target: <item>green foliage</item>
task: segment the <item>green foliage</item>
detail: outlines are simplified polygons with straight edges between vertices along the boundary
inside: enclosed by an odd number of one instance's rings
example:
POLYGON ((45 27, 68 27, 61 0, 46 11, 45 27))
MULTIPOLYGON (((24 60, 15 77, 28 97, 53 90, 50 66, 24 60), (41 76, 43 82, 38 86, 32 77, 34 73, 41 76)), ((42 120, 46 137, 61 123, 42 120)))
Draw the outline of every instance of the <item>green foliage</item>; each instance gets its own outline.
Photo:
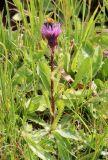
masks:
POLYGON ((50 76, 51 78, 50 70, 49 66, 45 63, 41 63, 41 61, 38 66, 38 71, 37 71, 41 80, 44 87, 44 88, 50 92, 50 76))
MULTIPOLYGON (((92 2, 95 0, 84 1, 86 0, 59 0, 54 2, 54 4, 49 0, 31 0, 29 4, 25 1, 23 5, 20 0, 14 0, 15 4, 20 12, 12 18, 15 20, 21 19, 23 22, 22 26, 17 22, 18 29, 12 32, 10 23, 5 28, 2 23, 2 17, 0 17, 0 98, 0 159, 3 160, 75 160, 89 160, 108 159, 108 106, 108 50, 108 34, 103 25, 107 17, 105 12, 108 8, 107 0, 102 0, 103 6, 100 6, 100 12, 99 9, 99 5, 92 14, 92 2), (62 33, 58 40, 58 47, 55 54, 55 66, 53 75, 54 81, 55 115, 53 123, 51 117, 52 113, 51 106, 51 89, 50 80, 51 76, 50 65, 50 52, 46 42, 42 37, 40 31, 45 18, 50 16, 54 15, 55 21, 59 21, 62 25, 62 33), (28 23, 26 17, 28 15, 30 19, 30 23, 28 23), (107 54, 105 59, 104 50, 107 54), (95 26, 100 22, 100 26, 95 26), (80 19, 79 17, 81 13, 82 17, 80 19)), ((10 22, 9 10, 7 11, 7 21, 10 22)))

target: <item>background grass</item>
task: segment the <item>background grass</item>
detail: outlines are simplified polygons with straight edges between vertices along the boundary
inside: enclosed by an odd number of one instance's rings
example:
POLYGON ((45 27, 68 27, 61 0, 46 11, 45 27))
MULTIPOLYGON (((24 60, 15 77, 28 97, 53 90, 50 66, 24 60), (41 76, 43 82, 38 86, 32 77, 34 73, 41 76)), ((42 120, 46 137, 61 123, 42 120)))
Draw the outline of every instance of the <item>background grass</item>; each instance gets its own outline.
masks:
POLYGON ((15 18, 18 21, 20 17, 23 22, 23 26, 16 22, 18 30, 12 31, 10 20, 9 12, 7 12, 8 27, 4 27, 2 23, 2 18, 0 18, 0 99, 0 159, 3 160, 57 160, 72 160, 76 159, 81 160, 89 160, 108 159, 108 127, 107 123, 108 119, 108 59, 104 58, 108 48, 108 35, 105 24, 107 20, 107 13, 108 1, 103 0, 99 10, 99 5, 93 11, 91 8, 93 1, 77 0, 59 0, 53 4, 50 0, 31 0, 30 3, 21 3, 20 1, 14 0, 14 2, 18 9, 19 13, 15 18), (53 12, 55 20, 56 21, 60 22, 62 27, 62 34, 59 38, 59 44, 57 50, 56 48, 55 61, 56 67, 54 72, 55 90, 56 116, 53 125, 50 124, 51 107, 50 103, 50 56, 49 49, 45 40, 43 40, 40 31, 41 27, 44 22, 46 17, 50 17, 53 12), (70 76, 74 79, 74 83, 69 83, 66 79, 66 74, 70 76), (66 73, 65 76, 61 75, 61 69, 64 69, 66 73), (28 23, 26 17, 28 15, 30 19, 30 23, 28 23))

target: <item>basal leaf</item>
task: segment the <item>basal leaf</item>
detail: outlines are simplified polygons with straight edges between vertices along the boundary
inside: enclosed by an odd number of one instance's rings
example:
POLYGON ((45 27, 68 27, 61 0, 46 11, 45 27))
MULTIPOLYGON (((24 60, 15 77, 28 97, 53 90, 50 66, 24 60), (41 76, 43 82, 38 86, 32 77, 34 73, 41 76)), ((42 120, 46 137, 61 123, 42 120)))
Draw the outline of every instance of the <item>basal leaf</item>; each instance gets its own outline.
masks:
POLYGON ((41 136, 41 133, 41 131, 39 132, 40 134, 38 135, 35 137, 35 135, 31 135, 29 134, 23 133, 24 138, 28 145, 31 150, 32 150, 33 154, 34 154, 39 158, 42 160, 56 160, 55 157, 50 154, 51 153, 46 152, 46 150, 45 149, 41 147, 41 145, 37 142, 36 141, 36 137, 38 142, 38 140, 40 138, 41 138, 40 141, 43 137, 43 136, 47 134, 47 133, 46 131, 43 135, 43 132, 41 136), (37 137, 38 136, 39 136, 39 138, 37 137))
POLYGON ((78 140, 76 141, 81 140, 81 138, 78 134, 78 132, 74 133, 76 132, 73 132, 69 129, 63 129, 65 130, 61 129, 58 129, 56 130, 58 134, 59 133, 62 137, 75 140, 78 140))
POLYGON ((55 136, 58 149, 58 155, 59 159, 64 160, 72 160, 71 149, 71 145, 69 141, 67 140, 69 139, 64 138, 61 136, 56 132, 55 131, 54 136, 55 136))

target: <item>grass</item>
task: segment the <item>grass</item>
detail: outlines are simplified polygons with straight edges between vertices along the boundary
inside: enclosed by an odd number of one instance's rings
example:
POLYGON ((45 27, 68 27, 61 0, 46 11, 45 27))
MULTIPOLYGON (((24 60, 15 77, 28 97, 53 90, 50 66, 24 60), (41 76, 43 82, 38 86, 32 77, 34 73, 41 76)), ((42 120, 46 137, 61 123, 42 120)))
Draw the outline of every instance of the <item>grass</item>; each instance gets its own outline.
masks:
MULTIPOLYGON (((108 58, 104 58, 104 51, 108 51, 108 33, 104 31, 104 24, 107 19, 106 13, 102 14, 102 13, 108 5, 106 0, 103 0, 104 6, 101 6, 101 13, 98 9, 99 5, 92 14, 90 10, 93 1, 89 1, 88 6, 84 1, 64 0, 60 0, 52 5, 50 1, 43 0, 39 1, 31 0, 30 4, 26 4, 27 10, 25 13, 24 7, 20 1, 14 0, 15 3, 23 20, 23 26, 20 26, 17 22, 18 29, 12 32, 10 24, 7 28, 3 26, 1 17, 0 20, 1 25, 0 30, 0 159, 3 160, 58 160, 72 160, 76 159, 81 160, 93 160, 108 159, 108 95, 108 58), (59 39, 59 44, 56 50, 55 59, 56 67, 54 71, 55 93, 56 113, 54 123, 51 124, 50 80, 50 55, 47 43, 42 37, 40 31, 41 27, 44 22, 45 18, 51 15, 53 10, 56 21, 60 22, 62 26, 62 33, 59 39), (66 78, 67 75, 74 79, 74 83, 70 83, 66 78), (30 24, 26 21, 26 12, 30 18, 30 24), (65 69, 65 76, 62 75, 60 69, 65 69), (80 13, 82 13, 82 18, 78 18, 80 13), (96 26, 100 21, 100 27, 96 26), (102 32, 99 34, 96 32, 102 32)), ((11 19, 7 13, 7 20, 11 19)))

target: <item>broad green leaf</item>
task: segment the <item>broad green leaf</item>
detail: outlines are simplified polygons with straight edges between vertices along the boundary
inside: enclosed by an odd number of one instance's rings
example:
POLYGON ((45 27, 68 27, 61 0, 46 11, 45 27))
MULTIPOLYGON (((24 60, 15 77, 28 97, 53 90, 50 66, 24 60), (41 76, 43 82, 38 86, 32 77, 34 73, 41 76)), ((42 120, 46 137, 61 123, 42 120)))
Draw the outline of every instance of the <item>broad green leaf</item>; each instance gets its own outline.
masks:
POLYGON ((102 61, 103 57, 102 52, 100 46, 97 46, 95 49, 95 51, 93 57, 92 67, 93 73, 93 75, 94 77, 99 70, 102 65, 102 61))
POLYGON ((28 113, 32 113, 36 111, 36 110, 40 111, 44 111, 47 107, 45 100, 43 95, 38 95, 36 96, 30 100, 30 103, 28 107, 28 113))
POLYGON ((77 140, 77 141, 82 140, 81 136, 77 133, 79 132, 72 132, 71 129, 57 129, 56 132, 59 133, 62 137, 70 139, 77 140))
POLYGON ((46 90, 43 94, 45 102, 47 107, 50 111, 51 114, 52 112, 50 100, 48 94, 48 92, 46 90))
POLYGON ((83 48, 86 54, 86 57, 88 55, 89 56, 93 56, 94 50, 94 48, 92 42, 89 40, 88 39, 85 43, 85 46, 84 44, 83 48))
POLYGON ((69 69, 70 65, 69 67, 70 63, 70 53, 66 53, 64 56, 64 69, 67 71, 65 72, 69 72, 69 69))
POLYGON ((104 77, 108 78, 108 59, 106 59, 102 67, 101 72, 104 78, 106 78, 104 77))
POLYGON ((14 85, 19 84, 21 84, 25 82, 25 80, 28 82, 32 81, 33 75, 31 70, 25 66, 24 65, 18 69, 15 74, 13 78, 13 83, 14 85))
POLYGON ((41 50, 39 51, 35 53, 34 52, 33 59, 34 61, 38 61, 42 59, 44 54, 41 50))
POLYGON ((60 85, 59 80, 60 82, 61 74, 59 73, 58 72, 56 77, 54 77, 54 95, 57 94, 58 94, 58 89, 60 85))
POLYGON ((34 117, 31 115, 27 115, 27 119, 28 119, 32 122, 36 124, 38 124, 43 127, 46 128, 48 128, 49 127, 47 123, 46 123, 41 119, 38 117, 34 117))
POLYGON ((47 134, 48 134, 49 131, 47 130, 40 130, 36 132, 29 133, 29 132, 27 133, 26 129, 22 134, 22 135, 27 143, 30 149, 32 150, 33 154, 34 154, 42 160, 56 160, 55 157, 46 151, 45 148, 42 147, 40 142, 42 142, 42 139, 45 139, 47 134))
POLYGON ((99 42, 101 46, 107 49, 108 49, 108 36, 101 36, 100 39, 98 37, 98 40, 100 40, 99 42))
POLYGON ((56 139, 56 141, 58 149, 58 155, 59 159, 64 160, 72 160, 71 149, 71 144, 68 139, 64 138, 59 134, 56 132, 54 132, 54 136, 56 139))
POLYGON ((93 57, 94 49, 92 43, 89 41, 88 40, 80 51, 80 53, 78 59, 77 70, 80 66, 82 62, 83 64, 84 59, 91 57, 93 57))
POLYGON ((50 94, 50 80, 51 74, 49 66, 45 63, 43 62, 39 62, 37 69, 38 74, 41 80, 44 87, 47 91, 49 91, 50 94))
POLYGON ((48 153, 39 145, 34 142, 34 140, 29 139, 31 138, 26 138, 26 140, 30 148, 34 154, 42 160, 55 160, 55 159, 52 155, 48 153))
POLYGON ((97 35, 95 38, 95 43, 97 41, 98 44, 102 47, 108 49, 108 36, 104 35, 97 35))
POLYGON ((76 86, 79 82, 84 81, 82 82, 86 83, 91 80, 92 76, 92 69, 91 58, 88 58, 84 59, 84 60, 82 64, 81 64, 75 77, 75 80, 74 85, 76 86))
POLYGON ((42 148, 46 149, 44 150, 46 151, 53 154, 54 153, 55 155, 55 150, 54 146, 55 144, 55 140, 53 136, 52 135, 50 136, 45 136, 39 143, 42 147, 42 148))
POLYGON ((44 151, 42 149, 40 146, 37 148, 32 145, 29 145, 30 148, 34 154, 38 156, 41 160, 54 160, 54 159, 51 155, 44 151))

